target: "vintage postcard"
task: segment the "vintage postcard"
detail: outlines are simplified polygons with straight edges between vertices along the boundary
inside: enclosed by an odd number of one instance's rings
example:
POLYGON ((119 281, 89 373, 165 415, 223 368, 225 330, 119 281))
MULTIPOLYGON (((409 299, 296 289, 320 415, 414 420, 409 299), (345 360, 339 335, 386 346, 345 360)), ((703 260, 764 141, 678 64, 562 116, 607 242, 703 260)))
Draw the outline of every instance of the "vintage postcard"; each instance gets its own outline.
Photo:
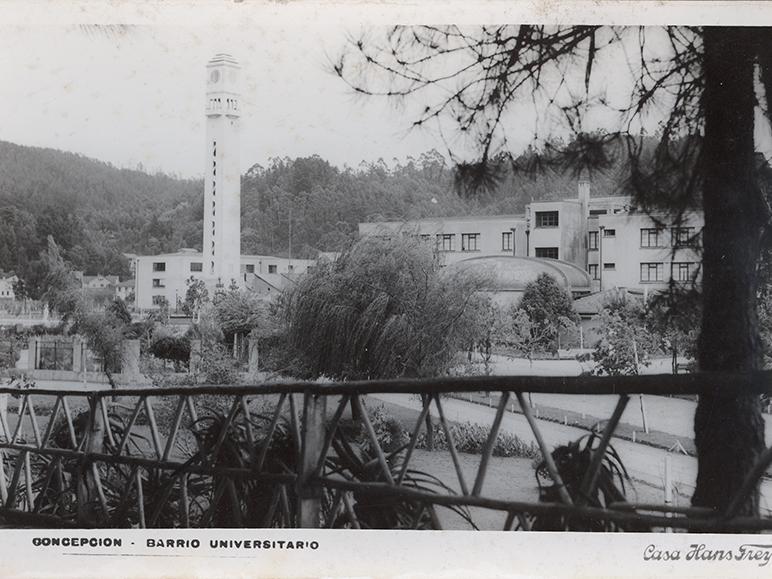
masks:
POLYGON ((0 576, 84 577, 373 577, 746 576, 770 572, 772 520, 772 372, 772 5, 765 2, 310 2, 5 2, 0 2, 0 375, 0 576))

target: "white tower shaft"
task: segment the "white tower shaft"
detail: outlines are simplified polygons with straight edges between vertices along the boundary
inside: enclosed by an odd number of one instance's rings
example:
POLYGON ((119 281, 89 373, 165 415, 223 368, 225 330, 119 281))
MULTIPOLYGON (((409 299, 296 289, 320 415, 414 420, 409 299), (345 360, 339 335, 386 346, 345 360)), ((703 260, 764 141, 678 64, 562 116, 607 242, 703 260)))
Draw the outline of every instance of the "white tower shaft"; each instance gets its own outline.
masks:
POLYGON ((238 83, 239 65, 230 55, 218 54, 207 64, 206 136, 203 239, 204 277, 228 287, 232 280, 240 283, 240 173, 239 150, 239 123, 240 109, 238 83))

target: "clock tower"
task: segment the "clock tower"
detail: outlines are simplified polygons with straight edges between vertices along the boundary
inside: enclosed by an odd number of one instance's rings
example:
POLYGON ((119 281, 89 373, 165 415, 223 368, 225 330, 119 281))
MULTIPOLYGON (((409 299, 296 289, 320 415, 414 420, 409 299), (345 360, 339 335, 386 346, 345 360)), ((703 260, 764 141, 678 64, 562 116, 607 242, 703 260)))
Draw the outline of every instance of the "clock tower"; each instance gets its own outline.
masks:
POLYGON ((203 252, 203 277, 214 283, 228 287, 232 280, 240 284, 240 182, 239 137, 240 100, 238 84, 240 68, 236 60, 228 54, 217 54, 207 63, 206 118, 206 141, 204 187, 203 252))

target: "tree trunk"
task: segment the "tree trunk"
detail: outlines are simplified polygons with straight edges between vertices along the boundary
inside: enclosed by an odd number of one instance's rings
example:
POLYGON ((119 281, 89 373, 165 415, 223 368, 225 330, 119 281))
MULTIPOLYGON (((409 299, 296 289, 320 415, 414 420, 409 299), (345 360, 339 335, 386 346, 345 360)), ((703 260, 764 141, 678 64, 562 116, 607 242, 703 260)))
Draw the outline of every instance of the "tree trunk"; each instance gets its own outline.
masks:
MULTIPOLYGON (((704 33, 704 91, 705 133, 702 162, 705 176, 703 195, 705 226, 703 234, 703 311, 701 332, 698 344, 698 364, 701 371, 746 372, 760 368, 761 357, 756 308, 757 266, 764 215, 754 169, 754 31, 750 29, 707 27, 704 33)), ((723 510, 731 500, 764 447, 764 427, 759 396, 736 391, 725 385, 700 396, 695 416, 695 440, 699 465, 693 505, 723 510)), ((740 515, 758 515, 758 489, 741 508, 740 515)))

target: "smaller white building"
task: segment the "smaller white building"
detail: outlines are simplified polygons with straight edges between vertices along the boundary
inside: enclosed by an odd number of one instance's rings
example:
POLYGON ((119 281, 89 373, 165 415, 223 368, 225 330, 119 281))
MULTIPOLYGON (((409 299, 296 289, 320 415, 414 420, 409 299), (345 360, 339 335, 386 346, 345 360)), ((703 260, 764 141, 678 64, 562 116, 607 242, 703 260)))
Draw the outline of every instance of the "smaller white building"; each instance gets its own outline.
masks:
MULTIPOLYGON (((190 279, 203 280, 214 290, 218 284, 227 289, 230 280, 212 280, 204 271, 204 258, 202 253, 192 249, 184 249, 177 252, 148 256, 135 257, 134 268, 136 275, 134 284, 135 300, 135 307, 141 310, 157 308, 166 303, 173 309, 178 309, 184 301, 190 279)), ((240 259, 241 276, 239 282, 242 287, 246 287, 261 295, 268 295, 282 290, 298 276, 303 274, 315 264, 315 260, 287 258, 257 255, 242 255, 240 259)))

